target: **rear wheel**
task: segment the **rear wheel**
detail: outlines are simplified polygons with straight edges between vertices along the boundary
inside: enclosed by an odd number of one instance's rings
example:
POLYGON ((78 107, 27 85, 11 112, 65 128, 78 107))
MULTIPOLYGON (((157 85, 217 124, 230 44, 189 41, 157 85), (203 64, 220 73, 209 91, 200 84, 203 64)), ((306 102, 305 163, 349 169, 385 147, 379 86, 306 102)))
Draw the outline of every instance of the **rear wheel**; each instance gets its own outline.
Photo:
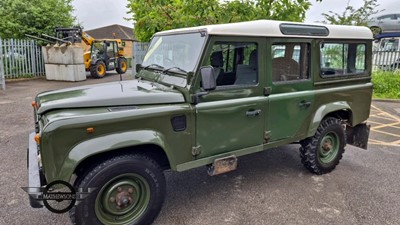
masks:
POLYGON ((128 67, 127 60, 124 58, 118 58, 117 63, 117 67, 116 69, 117 73, 122 74, 126 72, 128 67))
POLYGON ((90 195, 72 209, 70 212, 71 219, 74 224, 103 224, 140 225, 151 224, 158 214, 164 201, 165 191, 165 178, 158 164, 151 159, 144 155, 120 155, 99 164, 78 179, 75 186, 84 190, 88 190, 88 188, 96 188, 90 195))
POLYGON ((345 150, 344 148, 346 143, 345 132, 339 119, 328 117, 323 120, 319 126, 315 135, 302 141, 301 142, 300 155, 303 165, 310 171, 316 174, 323 174, 331 172, 338 165, 341 158, 345 150))
POLYGON ((104 63, 105 62, 99 61, 95 63, 97 64, 91 65, 90 70, 91 76, 94 78, 103 78, 105 76, 106 72, 106 67, 104 63))

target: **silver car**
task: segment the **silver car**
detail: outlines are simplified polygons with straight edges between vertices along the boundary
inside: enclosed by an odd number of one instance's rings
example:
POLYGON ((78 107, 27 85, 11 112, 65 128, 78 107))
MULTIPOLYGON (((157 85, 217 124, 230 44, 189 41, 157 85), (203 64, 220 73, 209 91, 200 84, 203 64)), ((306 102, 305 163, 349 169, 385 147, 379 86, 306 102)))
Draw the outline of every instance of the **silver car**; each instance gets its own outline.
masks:
POLYGON ((374 34, 374 35, 386 32, 400 32, 400 13, 395 13, 393 14, 387 14, 376 17, 371 18, 371 19, 372 20, 368 21, 368 25, 374 34))

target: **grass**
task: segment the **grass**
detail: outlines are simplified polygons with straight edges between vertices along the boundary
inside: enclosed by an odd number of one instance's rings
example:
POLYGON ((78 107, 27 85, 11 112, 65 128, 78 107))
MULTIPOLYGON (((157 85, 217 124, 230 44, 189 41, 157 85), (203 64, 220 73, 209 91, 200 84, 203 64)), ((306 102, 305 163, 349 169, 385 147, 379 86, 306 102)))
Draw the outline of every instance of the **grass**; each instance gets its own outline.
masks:
POLYGON ((388 99, 400 99, 400 70, 395 70, 397 71, 374 71, 372 74, 372 80, 374 87, 373 98, 388 99))

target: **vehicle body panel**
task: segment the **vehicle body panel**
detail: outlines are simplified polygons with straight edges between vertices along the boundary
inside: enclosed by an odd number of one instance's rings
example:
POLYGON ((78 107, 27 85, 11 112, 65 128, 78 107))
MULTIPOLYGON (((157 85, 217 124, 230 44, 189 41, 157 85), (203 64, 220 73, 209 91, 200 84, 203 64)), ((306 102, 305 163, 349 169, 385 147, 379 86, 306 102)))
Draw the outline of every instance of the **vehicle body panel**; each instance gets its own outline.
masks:
MULTIPOLYGON (((40 142, 39 146, 44 173, 48 183, 58 179, 69 181, 76 169, 90 157, 107 152, 117 152, 122 149, 135 152, 136 147, 152 145, 164 151, 171 169, 181 171, 212 163, 216 159, 232 155, 240 156, 299 141, 314 135, 321 121, 328 115, 337 114, 345 117, 340 119, 349 126, 355 126, 365 121, 369 115, 372 91, 371 77, 372 34, 366 27, 334 26, 325 26, 332 32, 325 36, 316 38, 308 35, 281 35, 277 21, 257 21, 236 24, 236 28, 232 30, 233 24, 199 27, 158 33, 157 35, 177 35, 181 33, 206 32, 193 71, 182 72, 176 71, 165 71, 170 68, 145 67, 136 75, 137 80, 86 86, 42 93, 37 96, 35 110, 37 114, 35 120, 39 125, 40 142), (235 85, 217 86, 215 90, 203 90, 199 68, 210 65, 213 44, 221 42, 255 43, 257 47, 258 81, 251 85, 235 85), (321 71, 321 59, 320 46, 323 41, 361 43, 366 45, 365 72, 338 76, 322 76, 321 71), (277 42, 307 43, 310 47, 308 54, 308 79, 283 82, 272 82, 272 49, 271 44, 277 42), (184 126, 177 130, 173 121, 175 117, 184 118, 184 126)), ((230 72, 236 75, 237 67, 230 72)))
POLYGON ((89 107, 110 106, 138 105, 151 104, 178 103, 185 102, 181 93, 168 87, 161 85, 143 81, 136 80, 134 81, 125 81, 108 83, 71 88, 61 90, 45 92, 38 95, 37 97, 37 101, 40 106, 38 113, 42 114, 47 111, 55 109, 61 109, 89 107))

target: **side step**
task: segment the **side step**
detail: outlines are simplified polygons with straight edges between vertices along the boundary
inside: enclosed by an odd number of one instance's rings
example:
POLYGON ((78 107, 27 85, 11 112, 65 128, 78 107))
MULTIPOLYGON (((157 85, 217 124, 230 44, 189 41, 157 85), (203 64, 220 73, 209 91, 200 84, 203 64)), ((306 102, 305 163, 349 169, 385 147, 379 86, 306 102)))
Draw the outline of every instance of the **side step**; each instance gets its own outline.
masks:
POLYGON ((208 175, 213 176, 229 172, 237 169, 237 159, 235 155, 234 155, 226 157, 217 159, 214 160, 213 164, 208 165, 207 168, 208 175))

